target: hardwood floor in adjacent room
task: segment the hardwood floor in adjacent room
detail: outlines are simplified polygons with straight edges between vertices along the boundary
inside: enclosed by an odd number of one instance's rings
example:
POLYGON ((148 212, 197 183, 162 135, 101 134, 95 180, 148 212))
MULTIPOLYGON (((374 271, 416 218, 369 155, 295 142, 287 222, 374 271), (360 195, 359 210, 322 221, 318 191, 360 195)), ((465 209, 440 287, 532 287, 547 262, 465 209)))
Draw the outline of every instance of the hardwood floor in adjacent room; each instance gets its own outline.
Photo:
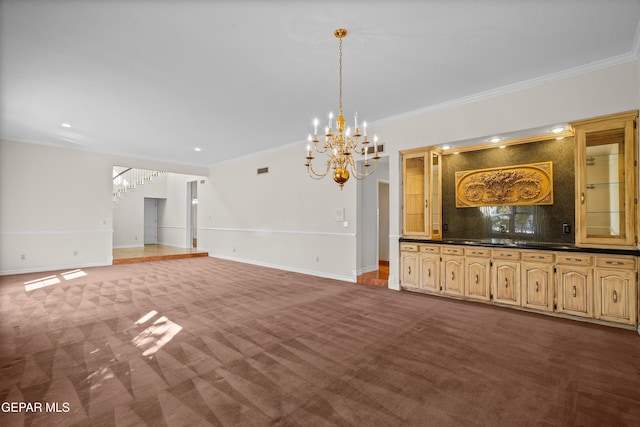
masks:
POLYGON ((180 248, 171 246, 156 244, 147 244, 141 247, 129 248, 116 248, 112 250, 113 258, 113 264, 121 264, 143 262, 163 260, 208 256, 208 252, 194 248, 180 248))

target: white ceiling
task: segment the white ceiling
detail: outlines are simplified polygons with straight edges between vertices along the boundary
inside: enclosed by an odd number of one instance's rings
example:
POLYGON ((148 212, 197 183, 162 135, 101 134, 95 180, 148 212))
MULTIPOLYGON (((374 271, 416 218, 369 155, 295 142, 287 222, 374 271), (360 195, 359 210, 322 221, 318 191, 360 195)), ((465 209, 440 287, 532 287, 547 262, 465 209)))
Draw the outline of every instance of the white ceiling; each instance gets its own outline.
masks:
POLYGON ((533 79, 631 60, 638 57, 637 31, 640 20, 640 0, 398 0, 394 1, 280 0, 265 1, 145 0, 0 0, 0 70, 1 110, 0 137, 10 140, 51 144, 203 166, 294 142, 303 146, 315 115, 326 121, 326 114, 338 107, 338 42, 332 31, 342 26, 350 31, 343 43, 344 81, 344 112, 349 123, 356 107, 360 120, 375 121, 533 79), (74 125, 70 130, 60 126, 65 122, 74 125))

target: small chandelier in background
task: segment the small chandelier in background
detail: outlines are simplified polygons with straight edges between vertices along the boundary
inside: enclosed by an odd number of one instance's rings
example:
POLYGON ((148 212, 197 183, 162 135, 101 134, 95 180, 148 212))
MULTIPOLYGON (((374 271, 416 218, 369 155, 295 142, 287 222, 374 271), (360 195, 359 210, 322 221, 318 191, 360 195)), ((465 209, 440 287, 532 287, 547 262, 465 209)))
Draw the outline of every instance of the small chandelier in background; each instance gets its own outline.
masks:
POLYGON ((368 159, 370 141, 367 140, 366 122, 362 122, 363 130, 362 135, 358 126, 358 117, 356 112, 354 123, 354 133, 349 126, 345 130, 345 120, 343 116, 342 99, 342 39, 349 33, 344 29, 337 29, 334 33, 335 37, 339 39, 339 70, 340 74, 339 111, 335 125, 335 134, 332 125, 333 113, 329 113, 329 120, 328 125, 325 129, 325 140, 323 145, 318 146, 319 141, 317 132, 319 123, 318 118, 314 119, 314 134, 308 136, 306 165, 309 176, 315 179, 323 179, 332 169, 334 182, 339 183, 341 190, 351 175, 360 180, 365 178, 375 171, 378 165, 379 156, 377 144, 377 136, 374 136, 374 149, 372 158, 375 162, 372 169, 368 159), (313 159, 312 148, 319 154, 327 153, 326 169, 319 173, 314 170, 312 164, 313 159), (354 155, 364 156, 363 169, 359 170, 354 155))

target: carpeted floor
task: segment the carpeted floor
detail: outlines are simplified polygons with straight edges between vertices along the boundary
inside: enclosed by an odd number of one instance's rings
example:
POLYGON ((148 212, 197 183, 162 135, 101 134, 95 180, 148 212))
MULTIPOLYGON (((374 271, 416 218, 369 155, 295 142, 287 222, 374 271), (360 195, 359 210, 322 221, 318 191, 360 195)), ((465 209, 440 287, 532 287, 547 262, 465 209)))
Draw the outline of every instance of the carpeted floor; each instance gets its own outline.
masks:
POLYGON ((478 304, 336 281, 211 258, 188 259, 92 268, 75 271, 0 277, 0 425, 155 426, 323 426, 640 426, 640 336, 634 332, 478 304))

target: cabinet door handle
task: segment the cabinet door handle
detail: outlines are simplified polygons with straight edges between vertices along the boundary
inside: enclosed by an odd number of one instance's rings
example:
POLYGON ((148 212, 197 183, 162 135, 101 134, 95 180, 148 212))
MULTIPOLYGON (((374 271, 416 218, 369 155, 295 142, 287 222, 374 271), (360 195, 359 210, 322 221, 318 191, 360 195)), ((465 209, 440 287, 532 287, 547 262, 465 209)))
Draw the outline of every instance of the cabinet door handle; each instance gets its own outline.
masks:
POLYGON ((540 282, 536 281, 535 286, 535 291, 536 293, 539 292, 539 283, 540 282))
POLYGON ((617 292, 615 289, 613 292, 613 302, 616 303, 617 303, 618 298, 617 297, 617 292))
POLYGON ((428 199, 425 199, 425 208, 428 208, 428 199))
POLYGON ((572 296, 575 297, 577 296, 577 290, 575 284, 572 289, 572 296))
POLYGON ((613 265, 619 265, 623 264, 622 262, 612 261, 606 261, 606 264, 613 265))
POLYGON ((454 273, 452 270, 451 275, 451 280, 454 280, 454 273))
POLYGON ((432 276, 431 275, 431 271, 429 267, 428 272, 428 277, 432 276))
POLYGON ((479 281, 479 277, 477 273, 475 276, 475 283, 476 285, 479 281))
POLYGON ((585 195, 583 191, 580 196, 580 200, 581 204, 584 204, 585 200, 585 195))
POLYGON ((567 261, 581 262, 582 260, 583 259, 577 258, 566 258, 567 261))
POLYGON ((530 258, 535 259, 542 259, 545 257, 541 256, 533 256, 530 258))
POLYGON ((408 274, 411 274, 411 266, 408 266, 408 274))
POLYGON ((505 288, 508 288, 508 278, 505 278, 505 288))

